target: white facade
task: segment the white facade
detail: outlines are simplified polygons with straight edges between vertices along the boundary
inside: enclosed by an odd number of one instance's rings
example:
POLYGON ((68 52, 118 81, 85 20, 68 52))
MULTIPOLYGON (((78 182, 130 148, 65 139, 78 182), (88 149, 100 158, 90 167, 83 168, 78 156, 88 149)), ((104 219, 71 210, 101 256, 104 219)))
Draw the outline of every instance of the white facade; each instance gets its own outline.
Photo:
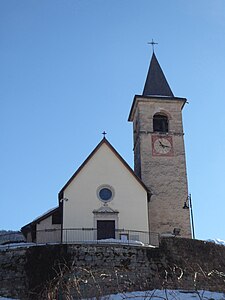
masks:
MULTIPOLYGON (((143 231, 148 232, 148 211, 147 192, 145 187, 140 182, 123 160, 107 141, 104 139, 91 157, 86 160, 84 164, 74 177, 64 189, 63 194, 63 239, 67 241, 76 239, 85 240, 92 240, 97 238, 97 230, 88 231, 89 235, 85 235, 85 231, 76 231, 68 229, 81 228, 97 228, 100 221, 113 221, 115 228, 115 234, 114 238, 122 238, 126 237, 127 230, 143 231), (99 195, 99 191, 105 187, 109 188, 112 192, 112 197, 109 202, 101 201, 99 195), (124 231, 117 232, 118 229, 124 229, 124 231)), ((146 235, 144 238, 142 233, 138 234, 131 233, 128 239, 142 240, 146 243, 146 235)))

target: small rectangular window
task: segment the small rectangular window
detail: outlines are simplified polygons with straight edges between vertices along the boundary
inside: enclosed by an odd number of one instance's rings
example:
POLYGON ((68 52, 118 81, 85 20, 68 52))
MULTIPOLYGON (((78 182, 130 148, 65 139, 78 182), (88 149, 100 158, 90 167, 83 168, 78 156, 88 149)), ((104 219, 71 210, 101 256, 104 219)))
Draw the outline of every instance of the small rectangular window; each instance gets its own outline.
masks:
POLYGON ((52 224, 61 224, 61 215, 59 210, 55 211, 52 215, 52 224))

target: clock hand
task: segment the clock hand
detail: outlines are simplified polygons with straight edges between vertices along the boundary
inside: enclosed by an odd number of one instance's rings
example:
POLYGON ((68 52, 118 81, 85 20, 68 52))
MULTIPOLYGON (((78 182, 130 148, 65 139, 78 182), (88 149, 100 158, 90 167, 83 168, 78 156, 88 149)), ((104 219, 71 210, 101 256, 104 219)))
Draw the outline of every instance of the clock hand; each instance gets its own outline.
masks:
POLYGON ((165 145, 160 141, 159 140, 160 145, 164 148, 170 148, 170 146, 165 145))
POLYGON ((164 148, 165 146, 166 145, 162 144, 163 143, 159 140, 160 145, 164 148))

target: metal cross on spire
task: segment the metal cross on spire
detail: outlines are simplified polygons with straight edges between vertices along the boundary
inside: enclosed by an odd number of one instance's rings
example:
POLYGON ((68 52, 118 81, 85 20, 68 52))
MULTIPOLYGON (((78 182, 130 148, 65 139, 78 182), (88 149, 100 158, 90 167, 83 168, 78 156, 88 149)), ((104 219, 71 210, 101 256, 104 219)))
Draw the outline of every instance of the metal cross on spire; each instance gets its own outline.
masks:
POLYGON ((107 133, 104 131, 102 133, 103 135, 103 137, 104 139, 107 133))
POLYGON ((154 54, 154 45, 158 45, 158 43, 156 42, 154 42, 153 38, 151 42, 149 42, 147 43, 152 45, 152 48, 154 54))

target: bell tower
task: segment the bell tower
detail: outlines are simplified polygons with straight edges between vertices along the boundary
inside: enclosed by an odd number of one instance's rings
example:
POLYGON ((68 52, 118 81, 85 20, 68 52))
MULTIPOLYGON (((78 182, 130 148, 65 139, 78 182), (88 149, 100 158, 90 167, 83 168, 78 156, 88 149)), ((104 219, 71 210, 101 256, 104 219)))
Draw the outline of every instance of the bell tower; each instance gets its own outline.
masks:
POLYGON ((153 50, 151 61, 142 95, 135 95, 128 120, 133 123, 134 161, 134 169, 137 176, 141 179, 151 192, 151 197, 149 203, 149 231, 164 234, 173 233, 183 237, 191 238, 190 214, 189 209, 184 209, 184 204, 187 200, 188 196, 188 192, 183 128, 182 117, 182 109, 187 101, 185 98, 175 97, 168 83, 153 50))

